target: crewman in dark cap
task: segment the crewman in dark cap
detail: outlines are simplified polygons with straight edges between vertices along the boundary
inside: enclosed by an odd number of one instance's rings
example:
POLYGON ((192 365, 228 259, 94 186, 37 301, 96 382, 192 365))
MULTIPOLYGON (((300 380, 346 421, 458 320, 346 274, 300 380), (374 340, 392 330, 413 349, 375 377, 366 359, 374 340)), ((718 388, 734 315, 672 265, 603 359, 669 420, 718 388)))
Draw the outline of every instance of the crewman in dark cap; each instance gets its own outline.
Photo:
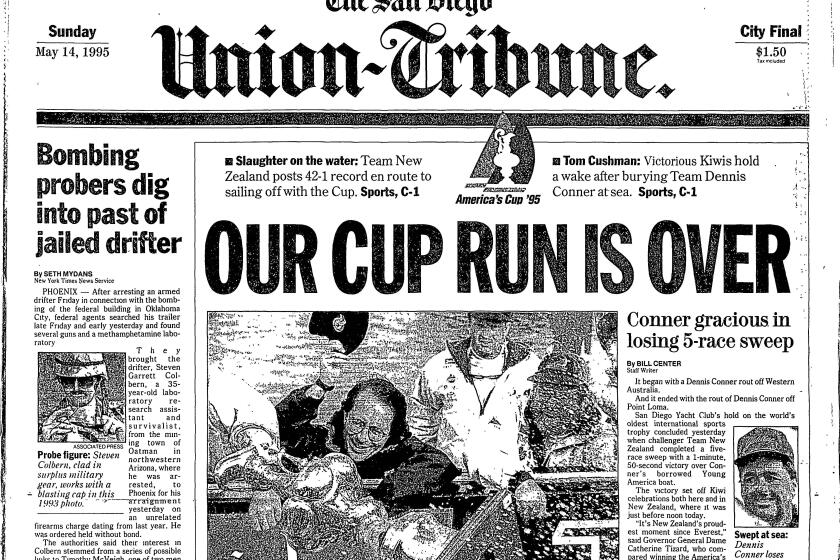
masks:
POLYGON ((40 441, 61 442, 125 442, 124 414, 119 403, 109 402, 107 388, 108 370, 102 353, 60 353, 54 359, 54 372, 64 391, 64 397, 56 410, 43 422, 40 432, 40 441))
POLYGON ((738 468, 741 487, 741 499, 736 499, 736 526, 742 527, 749 526, 798 527, 797 480, 794 452, 784 432, 768 427, 757 427, 744 434, 737 442, 737 456, 735 462, 738 468))
POLYGON ((577 355, 561 351, 556 351, 544 358, 532 379, 534 384, 526 411, 528 419, 532 426, 528 432, 535 463, 548 471, 616 471, 618 456, 617 451, 618 439, 617 426, 610 416, 602 409, 593 390, 585 360, 577 355))

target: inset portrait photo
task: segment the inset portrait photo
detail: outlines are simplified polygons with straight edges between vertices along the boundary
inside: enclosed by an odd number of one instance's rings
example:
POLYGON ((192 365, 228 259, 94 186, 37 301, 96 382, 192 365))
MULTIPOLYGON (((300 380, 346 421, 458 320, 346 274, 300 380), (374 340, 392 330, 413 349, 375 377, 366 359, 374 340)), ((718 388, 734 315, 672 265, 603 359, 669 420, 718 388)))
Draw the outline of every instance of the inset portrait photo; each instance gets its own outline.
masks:
POLYGON ((126 439, 125 414, 126 390, 125 382, 126 370, 126 353, 72 352, 58 353, 38 353, 38 442, 70 443, 86 442, 101 443, 124 443, 126 439))
POLYGON ((775 527, 796 528, 799 522, 798 491, 798 427, 763 427, 734 427, 735 472, 733 477, 735 494, 735 527, 775 527))

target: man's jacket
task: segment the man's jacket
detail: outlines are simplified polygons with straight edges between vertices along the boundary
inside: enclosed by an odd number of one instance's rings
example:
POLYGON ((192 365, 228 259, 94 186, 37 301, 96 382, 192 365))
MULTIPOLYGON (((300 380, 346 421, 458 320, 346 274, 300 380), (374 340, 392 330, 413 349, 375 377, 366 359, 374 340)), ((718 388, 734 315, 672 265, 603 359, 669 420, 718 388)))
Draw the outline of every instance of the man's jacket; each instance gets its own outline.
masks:
POLYGON ((420 439, 443 450, 458 468, 486 484, 505 485, 518 474, 529 470, 530 460, 527 433, 527 425, 524 414, 532 384, 530 378, 536 371, 540 361, 522 345, 509 341, 504 350, 504 360, 501 373, 483 407, 470 377, 470 339, 447 342, 447 349, 432 357, 421 370, 409 401, 409 426, 412 433, 420 439))

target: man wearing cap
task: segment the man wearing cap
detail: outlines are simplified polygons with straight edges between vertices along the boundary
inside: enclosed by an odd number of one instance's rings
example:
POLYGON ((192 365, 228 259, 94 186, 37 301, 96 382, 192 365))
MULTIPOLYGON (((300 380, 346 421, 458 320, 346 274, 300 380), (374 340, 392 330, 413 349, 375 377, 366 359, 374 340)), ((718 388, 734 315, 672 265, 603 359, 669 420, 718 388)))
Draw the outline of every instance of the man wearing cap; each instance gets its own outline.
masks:
POLYGON ((545 513, 545 495, 529 474, 529 452, 524 413, 532 383, 530 378, 536 371, 540 361, 526 347, 507 340, 513 316, 508 312, 470 312, 469 317, 469 338, 447 342, 445 350, 432 357, 421 370, 409 401, 409 428, 416 437, 444 451, 456 466, 486 486, 501 488, 512 482, 519 512, 528 519, 545 513))
POLYGON ((736 507, 735 526, 740 527, 766 526, 794 528, 798 526, 797 489, 795 462, 793 450, 784 433, 776 429, 765 427, 758 427, 744 434, 737 442, 737 456, 735 462, 738 468, 741 487, 741 499, 735 498, 736 507))
POLYGON ((533 378, 533 387, 525 415, 533 427, 529 430, 530 444, 535 463, 551 471, 616 471, 618 455, 618 435, 616 422, 602 408, 589 373, 585 359, 577 355, 561 351, 555 351, 544 358, 533 378))
POLYGON ((125 442, 125 429, 123 413, 120 404, 109 402, 107 388, 108 371, 102 353, 61 353, 54 358, 55 374, 63 389, 64 397, 56 410, 42 423, 39 441, 58 442, 125 442))

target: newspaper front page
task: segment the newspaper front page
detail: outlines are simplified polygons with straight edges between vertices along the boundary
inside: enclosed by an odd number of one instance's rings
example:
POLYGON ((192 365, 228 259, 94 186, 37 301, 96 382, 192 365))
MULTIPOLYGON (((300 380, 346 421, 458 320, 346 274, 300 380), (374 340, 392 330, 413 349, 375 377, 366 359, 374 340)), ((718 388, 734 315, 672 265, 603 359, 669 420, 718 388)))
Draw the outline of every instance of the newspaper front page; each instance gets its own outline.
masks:
POLYGON ((802 2, 592 3, 486 0, 330 0, 294 4, 243 2, 7 3, 4 320, 4 555, 38 560, 311 559, 482 559, 695 560, 827 558, 836 554, 836 365, 837 299, 827 251, 813 251, 812 215, 830 216, 828 196, 811 200, 812 169, 829 169, 826 121, 812 118, 813 75, 829 64, 813 47, 828 43, 827 9, 802 2), (812 343, 832 359, 813 383, 812 343), (812 298, 812 272, 833 292, 812 298))

